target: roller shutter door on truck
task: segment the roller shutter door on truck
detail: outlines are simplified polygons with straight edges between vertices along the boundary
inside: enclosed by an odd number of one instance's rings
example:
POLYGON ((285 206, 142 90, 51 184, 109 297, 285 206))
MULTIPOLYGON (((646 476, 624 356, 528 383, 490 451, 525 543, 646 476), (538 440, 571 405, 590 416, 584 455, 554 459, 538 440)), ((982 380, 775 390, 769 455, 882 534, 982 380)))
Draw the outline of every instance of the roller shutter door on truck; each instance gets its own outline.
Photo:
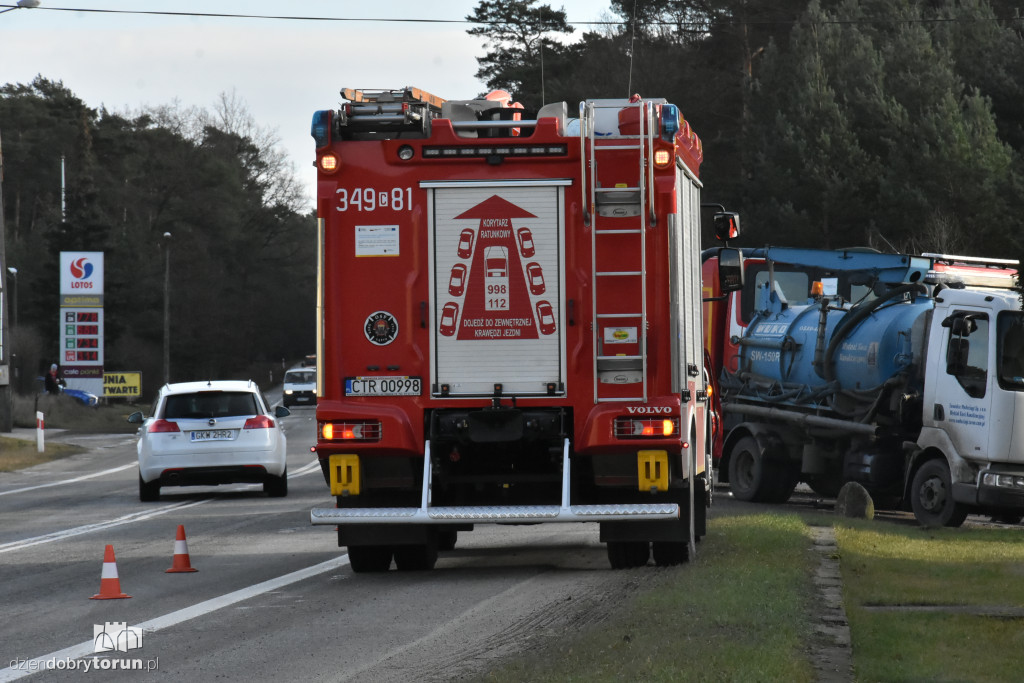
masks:
POLYGON ((548 385, 555 384, 557 394, 564 393, 565 346, 564 265, 564 187, 570 180, 549 181, 463 182, 429 182, 420 184, 429 191, 432 334, 432 394, 454 396, 494 396, 496 383, 501 385, 501 395, 534 396, 549 395, 548 385))

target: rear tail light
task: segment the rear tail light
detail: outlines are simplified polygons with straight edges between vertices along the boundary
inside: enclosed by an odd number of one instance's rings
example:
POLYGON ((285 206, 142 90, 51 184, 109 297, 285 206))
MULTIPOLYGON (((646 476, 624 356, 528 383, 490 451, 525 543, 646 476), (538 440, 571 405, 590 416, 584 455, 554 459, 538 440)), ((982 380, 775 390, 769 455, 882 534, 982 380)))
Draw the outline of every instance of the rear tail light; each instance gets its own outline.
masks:
POLYGON ((368 442, 381 441, 381 421, 359 421, 357 422, 333 422, 321 423, 321 435, 324 441, 361 441, 368 442))
POLYGON ((151 423, 147 429, 147 433, 162 433, 181 432, 176 422, 174 422, 162 419, 158 419, 151 423))
POLYGON ((243 429, 267 429, 272 428, 276 425, 270 417, 263 415, 252 417, 246 420, 243 429))
POLYGON ((614 424, 614 434, 616 438, 627 439, 650 438, 663 438, 677 434, 679 430, 679 418, 644 418, 640 419, 629 417, 617 417, 614 424))

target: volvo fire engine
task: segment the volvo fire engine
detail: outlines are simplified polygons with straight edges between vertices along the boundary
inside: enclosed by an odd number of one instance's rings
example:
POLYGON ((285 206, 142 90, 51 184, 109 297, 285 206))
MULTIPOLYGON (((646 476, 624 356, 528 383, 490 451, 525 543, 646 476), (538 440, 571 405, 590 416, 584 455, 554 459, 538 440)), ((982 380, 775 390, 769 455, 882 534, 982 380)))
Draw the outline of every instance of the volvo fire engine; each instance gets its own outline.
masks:
MULTIPOLYGON (((341 107, 314 113, 312 131, 317 151, 319 245, 316 452, 336 506, 311 510, 312 524, 333 526, 355 572, 425 569, 476 524, 596 523, 614 568, 683 563, 693 556, 695 539, 704 535, 711 453, 707 385, 702 353, 699 231, 702 145, 676 106, 661 99, 587 100, 571 113, 563 101, 528 111, 503 96, 447 101, 414 88, 394 90, 343 90, 341 107)), ((723 210, 715 220, 739 222, 723 210)))

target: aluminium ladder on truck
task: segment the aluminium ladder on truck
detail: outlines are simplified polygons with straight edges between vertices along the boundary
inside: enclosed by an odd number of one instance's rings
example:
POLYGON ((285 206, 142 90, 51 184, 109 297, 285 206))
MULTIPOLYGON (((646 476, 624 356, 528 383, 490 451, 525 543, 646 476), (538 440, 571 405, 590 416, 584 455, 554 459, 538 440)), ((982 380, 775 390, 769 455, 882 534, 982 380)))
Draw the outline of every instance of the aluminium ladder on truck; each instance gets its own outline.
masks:
POLYGON ((585 217, 591 230, 592 307, 594 402, 637 401, 646 403, 648 398, 648 367, 647 344, 648 320, 647 284, 647 229, 655 226, 653 184, 654 106, 658 101, 589 100, 580 104, 580 135, 585 217), (604 335, 605 323, 619 321, 625 329, 636 331, 635 353, 613 354, 604 335), (622 112, 637 125, 636 133, 622 133, 618 124, 622 112), (624 396, 620 388, 624 384, 638 390, 624 396), (607 133, 613 124, 615 133, 607 133))
POLYGON ((339 93, 346 101, 338 111, 340 128, 349 134, 416 131, 425 136, 429 134, 430 122, 440 114, 444 99, 417 88, 407 87, 400 90, 343 88, 339 93))

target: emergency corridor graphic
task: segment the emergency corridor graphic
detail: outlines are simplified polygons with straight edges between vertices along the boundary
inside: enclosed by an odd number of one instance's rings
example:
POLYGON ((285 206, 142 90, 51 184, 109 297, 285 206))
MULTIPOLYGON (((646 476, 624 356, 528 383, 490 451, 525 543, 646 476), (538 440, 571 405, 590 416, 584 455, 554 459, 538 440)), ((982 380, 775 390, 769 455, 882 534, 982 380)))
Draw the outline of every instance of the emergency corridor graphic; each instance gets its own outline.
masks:
POLYGON ((441 333, 450 336, 457 332, 459 340, 507 338, 534 339, 538 337, 538 320, 547 312, 548 324, 539 324, 542 335, 555 332, 551 303, 545 300, 538 300, 535 306, 531 305, 531 292, 542 295, 546 290, 543 268, 538 262, 525 260, 537 254, 532 230, 521 222, 516 226, 515 219, 537 219, 535 215, 512 204, 498 196, 492 196, 484 202, 457 216, 455 220, 478 219, 478 229, 467 228, 461 231, 456 253, 460 260, 451 267, 447 293, 450 298, 443 309, 441 333))
MULTIPOLYGON (((475 383, 471 368, 488 371, 477 376, 494 378, 495 369, 505 382, 521 382, 518 390, 533 393, 548 382, 560 382, 562 366, 559 299, 561 285, 562 236, 559 214, 563 189, 548 187, 514 188, 439 189, 435 197, 434 275, 437 365, 439 379, 449 379, 466 390, 475 383)), ((493 379, 478 389, 493 392, 493 379)))

